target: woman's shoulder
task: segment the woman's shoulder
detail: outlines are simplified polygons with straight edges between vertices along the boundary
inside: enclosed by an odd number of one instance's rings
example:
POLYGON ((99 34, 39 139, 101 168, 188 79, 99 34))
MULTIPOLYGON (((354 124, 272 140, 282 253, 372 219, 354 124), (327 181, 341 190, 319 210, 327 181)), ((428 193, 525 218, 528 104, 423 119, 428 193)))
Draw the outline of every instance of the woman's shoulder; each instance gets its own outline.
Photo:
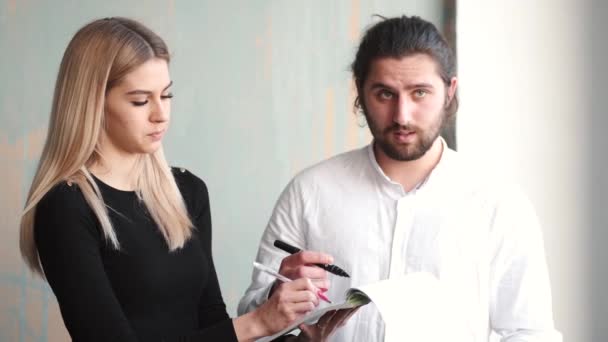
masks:
POLYGON ((62 236, 80 236, 83 234, 91 234, 95 239, 99 239, 99 233, 97 229, 97 221, 93 212, 86 201, 82 192, 77 184, 64 182, 61 182, 51 188, 36 205, 34 223, 34 228, 37 244, 46 241, 55 241, 62 236))
POLYGON ((62 181, 51 188, 43 197, 37 205, 37 211, 42 209, 59 210, 59 211, 66 210, 81 210, 89 208, 82 192, 77 184, 62 181))
POLYGON ((191 172, 187 169, 182 167, 172 167, 171 169, 181 194, 186 202, 202 202, 200 201, 208 202, 208 191, 206 183, 200 178, 191 172))

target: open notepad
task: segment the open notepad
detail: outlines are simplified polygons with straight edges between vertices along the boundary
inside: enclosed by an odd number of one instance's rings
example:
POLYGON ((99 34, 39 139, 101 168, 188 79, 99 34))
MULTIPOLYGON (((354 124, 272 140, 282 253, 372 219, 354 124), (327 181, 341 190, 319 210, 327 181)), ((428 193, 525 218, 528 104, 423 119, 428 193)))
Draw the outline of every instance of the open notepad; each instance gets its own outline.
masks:
POLYGON ((355 288, 351 288, 347 292, 344 299, 341 302, 328 305, 321 306, 315 310, 297 320, 285 329, 274 335, 260 339, 256 342, 267 342, 297 329, 300 324, 313 324, 326 313, 333 310, 348 309, 368 304, 371 300, 365 293, 360 290, 355 288))
POLYGON ((458 326, 445 330, 450 331, 450 336, 444 336, 438 327, 446 328, 456 322, 450 313, 453 308, 448 305, 449 299, 446 292, 436 277, 428 273, 421 272, 419 273, 412 273, 396 279, 389 279, 366 285, 354 287, 347 290, 343 299, 332 305, 320 305, 317 309, 295 321, 288 327, 274 335, 263 338, 257 342, 267 342, 298 328, 301 323, 310 324, 315 322, 328 311, 358 307, 373 302, 385 322, 385 342, 402 341, 406 338, 413 341, 461 341, 461 339, 454 339, 454 329, 463 328, 458 326))

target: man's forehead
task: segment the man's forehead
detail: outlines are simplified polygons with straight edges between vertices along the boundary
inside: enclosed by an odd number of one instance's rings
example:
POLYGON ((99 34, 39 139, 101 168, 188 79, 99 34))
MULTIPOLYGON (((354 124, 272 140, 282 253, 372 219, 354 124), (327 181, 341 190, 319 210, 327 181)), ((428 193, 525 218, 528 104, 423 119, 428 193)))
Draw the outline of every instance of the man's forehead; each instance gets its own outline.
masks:
POLYGON ((410 83, 411 82, 430 82, 434 79, 441 82, 441 78, 439 73, 437 64, 434 59, 426 54, 420 53, 398 58, 392 57, 380 57, 372 61, 368 78, 369 81, 391 81, 391 80, 410 83))

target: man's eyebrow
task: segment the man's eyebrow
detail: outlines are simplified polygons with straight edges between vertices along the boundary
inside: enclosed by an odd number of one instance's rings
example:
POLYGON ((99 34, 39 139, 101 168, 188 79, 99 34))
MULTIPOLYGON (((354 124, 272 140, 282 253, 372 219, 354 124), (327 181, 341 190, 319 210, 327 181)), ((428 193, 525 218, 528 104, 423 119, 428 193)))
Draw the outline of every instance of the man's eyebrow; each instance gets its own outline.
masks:
MULTIPOLYGON (((432 84, 424 82, 416 82, 418 83, 413 83, 406 86, 405 88, 409 90, 410 89, 414 89, 423 88, 432 89, 434 88, 432 84)), ((381 82, 376 82, 372 84, 370 88, 373 90, 376 89, 394 89, 394 87, 389 86, 381 82)))
POLYGON ((405 87, 408 89, 426 88, 434 88, 434 86, 432 84, 424 82, 420 82, 418 83, 414 83, 407 86, 405 87))

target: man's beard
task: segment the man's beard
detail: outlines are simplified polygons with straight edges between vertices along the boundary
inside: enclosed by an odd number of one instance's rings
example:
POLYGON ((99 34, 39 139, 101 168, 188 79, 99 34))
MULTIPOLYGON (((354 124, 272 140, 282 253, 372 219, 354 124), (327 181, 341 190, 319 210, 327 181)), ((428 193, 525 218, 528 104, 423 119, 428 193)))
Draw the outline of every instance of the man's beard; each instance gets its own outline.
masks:
POLYGON ((363 107, 363 111, 372 136, 374 137, 375 145, 379 148, 390 158, 397 161, 411 161, 416 160, 424 156, 431 147, 439 135, 445 121, 445 109, 441 114, 436 122, 426 131, 421 130, 419 127, 411 125, 400 125, 395 123, 382 131, 374 121, 369 118, 367 112, 363 107), (398 131, 414 132, 416 136, 415 142, 401 144, 391 141, 389 137, 398 131))

